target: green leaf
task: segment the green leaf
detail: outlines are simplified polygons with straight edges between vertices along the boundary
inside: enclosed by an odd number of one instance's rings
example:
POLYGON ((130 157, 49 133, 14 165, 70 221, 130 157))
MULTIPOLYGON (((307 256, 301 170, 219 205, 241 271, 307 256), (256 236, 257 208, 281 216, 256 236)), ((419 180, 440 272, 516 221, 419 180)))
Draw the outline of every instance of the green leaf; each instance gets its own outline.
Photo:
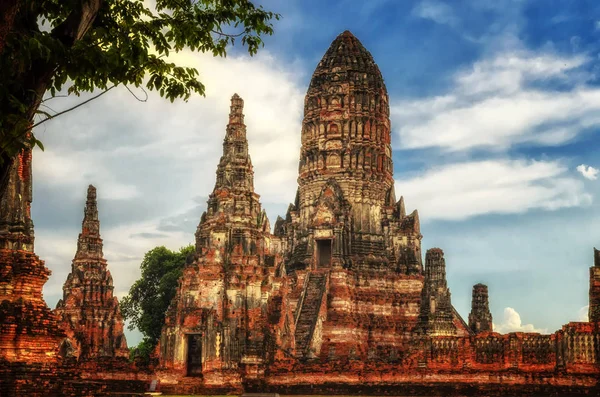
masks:
POLYGON ((30 2, 31 6, 20 8, 17 20, 43 21, 44 31, 36 24, 16 24, 7 36, 3 53, 12 55, 0 57, 0 147, 4 154, 14 155, 29 144, 44 148, 37 140, 30 143, 22 137, 28 132, 34 114, 49 116, 47 112, 39 111, 39 97, 46 89, 52 98, 62 94, 79 96, 83 92, 103 90, 112 85, 133 85, 138 87, 144 84, 171 102, 180 99, 186 101, 194 94, 205 95, 205 86, 198 78, 199 70, 164 61, 172 51, 190 50, 211 53, 215 56, 225 57, 230 46, 237 44, 233 38, 238 36, 250 55, 254 55, 263 44, 262 37, 273 34, 272 20, 279 20, 279 15, 267 11, 246 0, 212 0, 190 1, 157 0, 153 8, 149 8, 150 3, 140 0, 105 0, 96 14, 89 30, 77 41, 66 40, 54 28, 62 24, 68 16, 77 12, 82 3, 77 1, 56 1, 30 2))

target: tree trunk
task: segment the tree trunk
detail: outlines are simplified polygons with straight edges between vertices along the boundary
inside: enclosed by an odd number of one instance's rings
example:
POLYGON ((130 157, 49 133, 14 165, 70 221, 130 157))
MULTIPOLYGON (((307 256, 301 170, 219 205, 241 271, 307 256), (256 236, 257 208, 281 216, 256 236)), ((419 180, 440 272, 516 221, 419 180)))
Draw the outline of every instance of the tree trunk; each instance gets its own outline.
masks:
POLYGON ((15 22, 22 0, 2 0, 0 3, 0 56, 1 56, 5 46, 8 35, 13 30, 15 22))
MULTIPOLYGON (((33 61, 30 69, 23 72, 18 78, 21 88, 20 92, 11 93, 27 106, 27 118, 32 122, 35 114, 59 64, 49 62, 40 59, 33 61)), ((27 7, 22 0, 0 0, 0 57, 5 49, 7 37, 11 34, 19 34, 26 39, 30 31, 37 28, 37 21, 40 11, 36 9, 32 14, 32 7, 27 7)), ((52 30, 51 34, 69 48, 76 42, 82 39, 92 26, 95 19, 103 4, 103 0, 81 0, 62 23, 52 30)), ((0 201, 5 195, 9 180, 9 171, 14 159, 3 149, 0 153, 0 201)), ((21 139, 26 139, 28 131, 23 131, 21 139)), ((12 126, 4 126, 8 131, 12 126)), ((0 109, 3 113, 7 109, 0 109)))

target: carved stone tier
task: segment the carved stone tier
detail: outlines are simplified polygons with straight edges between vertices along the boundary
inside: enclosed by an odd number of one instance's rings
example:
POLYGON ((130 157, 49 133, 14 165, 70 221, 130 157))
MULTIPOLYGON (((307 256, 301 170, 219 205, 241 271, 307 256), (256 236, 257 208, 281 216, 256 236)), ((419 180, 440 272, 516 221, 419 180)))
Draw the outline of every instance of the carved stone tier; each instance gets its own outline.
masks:
POLYGON ((73 356, 84 362, 104 357, 111 358, 127 358, 129 354, 126 339, 123 332, 123 322, 117 298, 113 294, 113 281, 102 252, 103 244, 101 240, 95 186, 89 185, 82 226, 82 231, 79 235, 75 256, 72 262, 72 268, 63 287, 63 297, 57 304, 55 312, 60 317, 60 325, 67 337, 61 343, 60 352, 63 357, 73 356))
POLYGON ((32 151, 29 149, 25 149, 13 159, 13 163, 9 172, 9 179, 6 191, 0 202, 0 248, 19 250, 34 251, 34 236, 33 223, 31 217, 32 187, 32 151))
POLYGON ((450 291, 447 286, 444 254, 442 250, 438 248, 433 248, 428 250, 426 254, 425 275, 425 282, 423 287, 419 328, 421 332, 431 336, 451 336, 456 335, 457 331, 453 319, 453 309, 451 303, 450 291))

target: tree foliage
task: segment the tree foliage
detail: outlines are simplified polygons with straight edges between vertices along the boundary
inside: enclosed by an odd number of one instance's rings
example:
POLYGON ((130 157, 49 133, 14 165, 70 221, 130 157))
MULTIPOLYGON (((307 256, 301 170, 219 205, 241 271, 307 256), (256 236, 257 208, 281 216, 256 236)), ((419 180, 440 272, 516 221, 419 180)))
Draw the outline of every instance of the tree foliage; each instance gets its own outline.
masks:
MULTIPOLYGON (((6 171, 7 164, 19 151, 28 146, 42 145, 31 131, 32 127, 55 116, 42 102, 46 91, 53 98, 58 92, 77 95, 96 90, 107 90, 115 86, 123 85, 154 90, 171 101, 180 98, 187 100, 193 93, 204 94, 204 86, 198 79, 198 71, 194 68, 180 66, 168 60, 169 54, 186 49, 211 53, 215 56, 225 56, 228 46, 239 40, 253 56, 263 44, 261 37, 274 33, 271 21, 280 16, 256 6, 250 0, 158 0, 151 2, 140 0, 1 0, 0 5, 0 166, 6 171)), ((0 190, 6 172, 0 174, 0 190)))
POLYGON ((139 356, 144 357, 150 353, 159 340, 167 309, 175 295, 178 282, 185 264, 195 254, 195 248, 190 245, 177 251, 172 251, 162 246, 154 248, 146 253, 141 264, 141 277, 131 287, 128 295, 121 300, 120 306, 123 317, 129 321, 129 329, 136 328, 144 335, 144 339, 137 348, 139 356))

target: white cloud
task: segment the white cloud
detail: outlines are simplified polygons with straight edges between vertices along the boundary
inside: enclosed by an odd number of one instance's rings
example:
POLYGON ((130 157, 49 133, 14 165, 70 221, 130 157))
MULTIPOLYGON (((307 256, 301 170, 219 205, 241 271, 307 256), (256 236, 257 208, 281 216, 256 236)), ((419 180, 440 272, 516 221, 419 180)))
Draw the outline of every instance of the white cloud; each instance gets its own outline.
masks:
POLYGON ((33 161, 33 171, 37 180, 47 182, 63 188, 77 189, 81 193, 83 187, 91 183, 102 187, 98 193, 98 198, 112 200, 126 200, 138 197, 140 193, 135 185, 120 182, 117 176, 111 173, 100 160, 104 157, 95 153, 90 154, 84 151, 67 155, 59 155, 56 150, 50 149, 36 155, 35 161, 33 161))
POLYGON ((555 210, 561 208, 588 205, 592 200, 591 196, 584 191, 582 182, 566 175, 568 168, 557 161, 534 161, 500 159, 455 163, 433 168, 407 179, 396 180, 396 193, 405 197, 418 208, 422 219, 427 220, 441 219, 452 220, 459 220, 478 215, 493 213, 520 213, 533 209, 555 210))
POLYGON ((576 170, 585 178, 591 180, 596 180, 599 172, 599 170, 591 166, 585 165, 586 164, 582 164, 578 166, 577 165, 576 170))
POLYGON ((458 22, 458 19, 449 5, 438 1, 428 0, 422 1, 413 8, 412 13, 414 15, 421 18, 431 20, 437 23, 451 26, 455 26, 458 22))
POLYGON ((540 333, 544 334, 547 333, 547 329, 540 329, 536 328, 533 324, 523 324, 519 313, 514 309, 510 307, 507 307, 504 309, 502 322, 499 324, 493 324, 494 331, 499 333, 504 334, 512 332, 523 332, 540 333))
POLYGON ((579 68, 589 60, 581 56, 565 57, 553 54, 539 54, 522 50, 507 50, 491 58, 478 61, 471 68, 459 72, 454 77, 451 93, 431 98, 394 102, 391 110, 393 123, 400 138, 399 146, 405 149, 436 147, 449 151, 461 151, 476 148, 484 148, 494 150, 504 150, 516 144, 527 143, 538 145, 558 145, 573 139, 584 129, 600 125, 600 89, 587 87, 584 83, 589 76, 581 72, 579 68), (566 84, 572 89, 553 90, 539 88, 550 81, 566 84))
POLYGON ((566 57, 550 54, 538 54, 521 50, 502 53, 490 59, 485 59, 474 63, 470 69, 463 70, 454 75, 458 90, 463 94, 501 93, 508 94, 516 92, 524 88, 525 84, 532 81, 541 81, 551 79, 568 79, 568 72, 581 66, 588 60, 581 56, 566 57))
POLYGON ((579 309, 577 319, 577 321, 586 322, 590 321, 589 320, 589 305, 587 305, 579 309))

